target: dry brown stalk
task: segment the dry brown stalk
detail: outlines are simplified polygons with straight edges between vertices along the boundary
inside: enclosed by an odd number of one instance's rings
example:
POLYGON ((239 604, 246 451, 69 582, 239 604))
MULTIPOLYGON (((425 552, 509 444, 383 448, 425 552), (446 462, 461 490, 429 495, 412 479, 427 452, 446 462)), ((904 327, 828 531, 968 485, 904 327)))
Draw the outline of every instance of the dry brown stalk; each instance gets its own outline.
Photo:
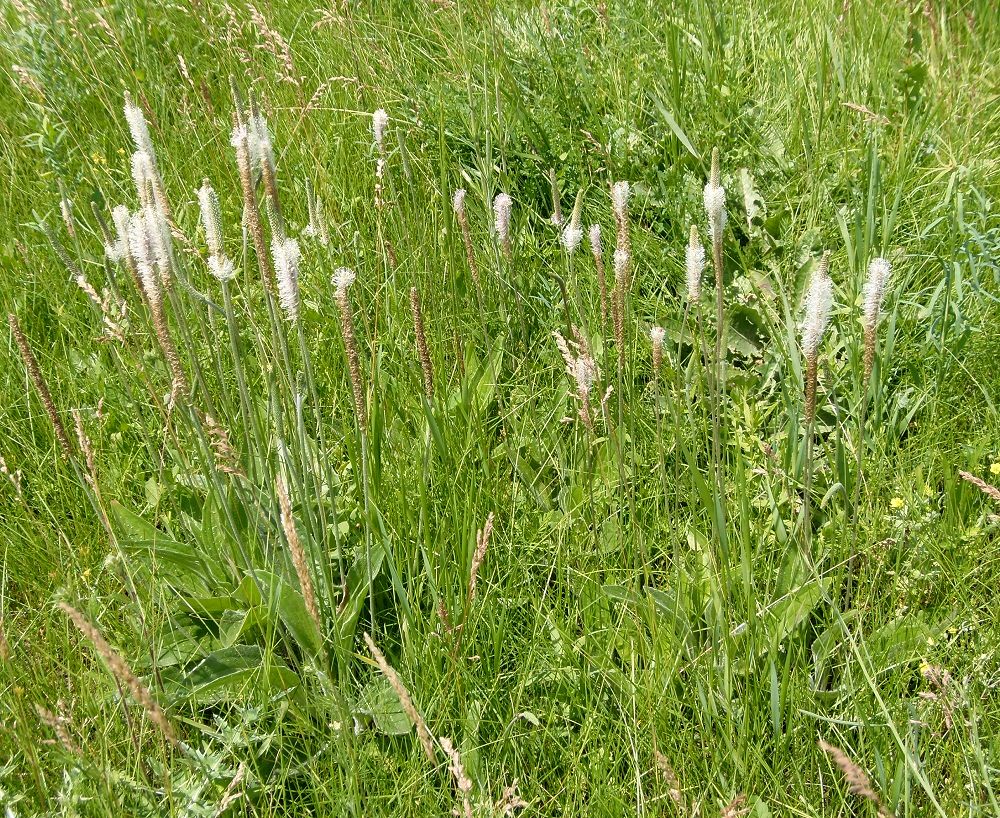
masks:
POLYGON ((276 482, 276 488, 279 501, 281 522, 290 552, 295 572, 298 578, 303 595, 306 611, 322 637, 323 629, 307 558, 298 535, 284 479, 279 476, 276 482))
POLYGON ((364 639, 375 662, 394 690, 406 715, 415 726, 419 740, 428 759, 432 764, 435 760, 433 738, 423 718, 417 709, 409 693, 396 672, 387 661, 368 633, 364 633, 364 639))
POLYGON ((490 512, 482 529, 478 531, 476 539, 477 545, 472 561, 467 595, 470 605, 474 600, 476 592, 478 573, 487 552, 493 529, 494 513, 490 512))
POLYGON ((74 453, 67 431, 58 414, 52 397, 37 360, 32 351, 15 315, 9 314, 8 319, 13 335, 18 346, 26 369, 34 385, 52 425, 63 455, 67 459, 74 453))
POLYGON ((99 654, 114 677, 128 689, 133 698, 142 708, 151 722, 158 728, 163 736, 172 744, 179 747, 179 742, 173 727, 165 714, 146 687, 133 672, 125 660, 113 649, 100 632, 83 614, 68 604, 61 601, 58 606, 68 617, 99 654))
POLYGON ((997 488, 987 483, 978 477, 968 472, 959 470, 959 475, 962 479, 970 483, 996 502, 1000 503, 1000 489, 997 488))
POLYGON ((432 401, 434 392, 432 365, 427 342, 419 292, 415 286, 410 289, 410 299, 414 325, 417 348, 422 370, 425 396, 432 401))
POLYGON ((864 770, 852 761, 843 750, 820 739, 818 743, 820 748, 828 755, 844 777, 850 792, 855 795, 869 801, 876 806, 880 818, 894 818, 893 814, 883 802, 864 770))

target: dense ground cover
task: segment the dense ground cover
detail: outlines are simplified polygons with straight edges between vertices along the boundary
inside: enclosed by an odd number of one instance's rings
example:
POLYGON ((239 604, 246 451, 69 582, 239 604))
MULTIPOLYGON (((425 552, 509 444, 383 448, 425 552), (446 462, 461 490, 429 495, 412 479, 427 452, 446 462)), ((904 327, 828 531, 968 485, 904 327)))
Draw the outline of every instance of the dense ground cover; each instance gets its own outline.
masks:
POLYGON ((13 2, 0 8, 0 157, 8 194, 0 197, 0 302, 18 322, 1 354, 0 801, 10 815, 686 815, 997 815, 1000 758, 1000 617, 995 613, 1000 470, 998 388, 1000 21, 989 3, 656 2, 477 5, 452 0, 351 4, 13 2), (727 205, 720 373, 715 271, 704 192, 716 146, 727 205), (833 292, 832 317, 812 360, 801 333, 825 250, 833 292), (865 283, 876 257, 892 264, 866 378, 865 283), (692 300, 685 249, 694 223, 707 249, 701 297, 692 300), (605 310, 589 225, 602 226, 605 310), (221 241, 214 240, 206 179, 220 201, 221 241), (805 395, 816 372, 815 418, 805 395))

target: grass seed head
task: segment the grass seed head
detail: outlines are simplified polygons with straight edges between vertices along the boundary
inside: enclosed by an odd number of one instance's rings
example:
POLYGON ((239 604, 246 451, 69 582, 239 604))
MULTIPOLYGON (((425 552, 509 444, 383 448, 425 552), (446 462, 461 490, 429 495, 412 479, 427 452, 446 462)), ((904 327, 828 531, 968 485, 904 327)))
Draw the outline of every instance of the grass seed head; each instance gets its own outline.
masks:
POLYGON ((829 321, 833 304, 833 284, 828 274, 829 254, 825 253, 811 280, 806 296, 805 305, 805 316, 802 328, 802 341, 803 351, 807 361, 816 359, 821 341, 829 321))
POLYGON ((663 348, 665 337, 665 331, 663 327, 656 326, 650 329, 650 334, 652 350, 652 358, 654 377, 658 378, 661 370, 663 355, 663 348))
POLYGON ((551 222, 557 228, 562 226, 563 222, 563 217, 561 207, 561 194, 557 176, 554 168, 550 168, 548 172, 552 198, 552 211, 551 222))
POLYGON ((709 228, 709 236, 714 243, 721 240, 721 234, 725 227, 727 219, 726 205, 726 192, 720 181, 719 156, 718 148, 714 148, 712 156, 712 162, 710 178, 704 189, 704 202, 709 228))
POLYGON ((135 104, 130 94, 126 91, 125 96, 124 113, 133 142, 137 151, 146 153, 155 162, 155 154, 146 119, 143 110, 135 104))
POLYGON ((615 182, 612 186, 611 197, 613 214, 617 222, 625 222, 628 218, 628 204, 631 192, 630 182, 624 180, 615 182))
POLYGON ((8 321, 16 343, 18 347, 27 372, 33 383, 52 425, 63 456, 68 459, 74 452, 66 429, 58 413, 52 396, 37 360, 23 332, 15 315, 8 313, 8 321))
POLYGON ((602 233, 600 224, 595 224, 590 225, 589 232, 589 241, 593 255, 596 260, 603 260, 602 233))
POLYGON ((595 223, 589 227, 589 241, 594 259, 600 299, 601 323, 602 333, 607 324, 608 318, 608 297, 603 252, 601 226, 595 223))
POLYGON ((389 121, 388 113, 384 109, 378 108, 372 115, 372 130, 375 144, 378 150, 381 154, 385 154, 385 149, 384 140, 389 121))
POLYGON ((511 227, 512 199, 507 193, 500 193, 495 197, 493 205, 494 215, 494 227, 496 235, 505 256, 509 259, 512 253, 510 231, 511 227))
POLYGON ((583 192, 582 189, 578 192, 571 217, 570 222, 563 231, 562 240, 567 253, 572 256, 578 248, 582 241, 583 237, 583 231, 581 225, 581 217, 583 192))
POLYGON ((171 723, 148 689, 132 671, 127 662, 113 649, 100 632, 82 613, 65 602, 61 602, 58 606, 90 643, 106 664, 107 668, 118 681, 127 688, 135 701, 142 707, 148 718, 160 731, 163 736, 171 743, 177 745, 178 739, 171 723))
POLYGON ((66 728, 67 718, 61 714, 58 716, 40 705, 36 704, 35 709, 40 721, 51 729, 55 734, 59 742, 63 748, 68 754, 76 756, 82 756, 81 750, 72 738, 66 728))
POLYGON ((471 606, 476 594, 478 574, 487 552, 493 530, 494 513, 490 511, 482 529, 477 531, 476 540, 476 547, 471 565, 470 576, 467 596, 471 606))
POLYGON ((202 225, 204 230, 206 245, 210 254, 216 256, 223 253, 223 245, 221 219, 221 211, 218 198, 214 190, 209 183, 208 179, 204 179, 202 185, 198 190, 198 196, 202 225))
POLYGON ((299 319, 299 276, 301 253, 298 242, 291 238, 283 238, 274 241, 271 248, 279 299, 282 308, 288 321, 294 323, 299 319))
POLYGON ((467 261, 475 286, 479 289, 481 285, 479 275, 478 266, 475 257, 471 236, 470 228, 465 205, 466 191, 463 187, 455 191, 452 201, 452 206, 460 227, 467 261))
POLYGON ((369 634, 365 633, 363 637, 371 655, 376 664, 388 681, 396 694, 405 713, 416 729, 419 740, 426 756, 432 764, 435 760, 433 738, 422 716, 416 707, 409 693, 396 672, 388 662, 369 634))
POLYGON ((276 482, 276 491, 279 502, 281 524, 303 596, 305 607, 308 615, 319 633, 323 635, 323 629, 307 556, 300 541, 295 524, 291 505, 283 477, 279 476, 276 482))
POLYGON ((112 221, 115 228, 115 234, 113 240, 106 245, 105 251, 108 258, 113 262, 127 261, 129 253, 129 231, 130 213, 128 207, 124 205, 117 205, 112 210, 112 221))
POLYGON ((863 363, 865 384, 869 380, 874 364, 877 335, 877 328, 885 293, 891 274, 891 264, 885 259, 880 257, 873 260, 869 266, 869 274, 863 288, 863 303, 864 359, 863 363))
POLYGON ((697 303, 700 299, 702 278, 705 262, 705 250, 701 243, 696 225, 691 225, 690 236, 685 255, 687 292, 688 300, 693 303, 697 303))
POLYGON ((432 400, 434 392, 433 370, 427 341, 419 292, 415 286, 410 289, 410 301, 415 333, 416 344, 422 371, 424 386, 424 394, 428 400, 432 400))
POLYGON ((987 483, 978 477, 966 471, 959 471, 959 476, 964 480, 977 488, 987 496, 991 498, 994 502, 1000 503, 1000 489, 997 488, 987 483))
POLYGON ((820 749, 828 755, 843 776, 850 792, 876 805, 880 818, 892 818, 892 813, 885 805, 866 774, 862 768, 853 762, 843 750, 820 739, 819 744, 820 749))

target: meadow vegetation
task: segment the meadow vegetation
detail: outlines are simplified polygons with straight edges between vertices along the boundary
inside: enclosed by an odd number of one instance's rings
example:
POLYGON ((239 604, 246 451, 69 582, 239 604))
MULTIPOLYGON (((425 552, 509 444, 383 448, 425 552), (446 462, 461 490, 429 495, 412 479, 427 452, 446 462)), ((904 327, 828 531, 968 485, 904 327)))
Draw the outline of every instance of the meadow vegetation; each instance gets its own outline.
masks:
POLYGON ((1000 21, 990 3, 786 0, 469 3, 465 0, 338 2, 11 0, 0 7, 0 300, 10 328, 0 371, 0 803, 8 816, 571 816, 1000 815, 999 426, 995 354, 1000 345, 1000 21))

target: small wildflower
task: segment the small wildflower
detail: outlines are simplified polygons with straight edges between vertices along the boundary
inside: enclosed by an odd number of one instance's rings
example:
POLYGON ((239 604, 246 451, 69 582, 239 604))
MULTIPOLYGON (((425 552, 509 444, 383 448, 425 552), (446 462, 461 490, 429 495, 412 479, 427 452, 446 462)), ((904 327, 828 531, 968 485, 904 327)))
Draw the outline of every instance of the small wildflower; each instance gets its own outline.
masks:
POLYGON ((990 473, 993 475, 1000 475, 1000 461, 995 462, 991 463, 990 468, 990 473))
POLYGON ((904 501, 901 497, 895 496, 890 499, 890 507, 894 510, 901 510, 904 506, 904 501))

